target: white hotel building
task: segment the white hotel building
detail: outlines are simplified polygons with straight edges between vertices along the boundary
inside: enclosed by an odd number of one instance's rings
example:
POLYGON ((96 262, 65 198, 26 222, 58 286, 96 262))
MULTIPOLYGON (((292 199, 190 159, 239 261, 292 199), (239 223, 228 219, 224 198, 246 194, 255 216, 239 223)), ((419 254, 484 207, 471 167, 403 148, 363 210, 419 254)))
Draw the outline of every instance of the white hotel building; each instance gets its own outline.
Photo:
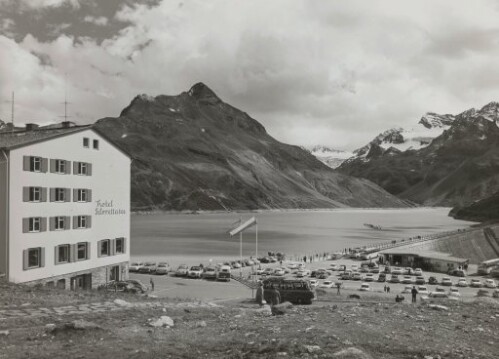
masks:
POLYGON ((130 177, 131 157, 90 126, 70 127, 66 123, 63 127, 54 129, 40 129, 27 127, 26 131, 0 133, 0 270, 10 282, 36 284, 72 289, 84 289, 93 288, 113 280, 128 278, 128 265, 130 254, 130 177))

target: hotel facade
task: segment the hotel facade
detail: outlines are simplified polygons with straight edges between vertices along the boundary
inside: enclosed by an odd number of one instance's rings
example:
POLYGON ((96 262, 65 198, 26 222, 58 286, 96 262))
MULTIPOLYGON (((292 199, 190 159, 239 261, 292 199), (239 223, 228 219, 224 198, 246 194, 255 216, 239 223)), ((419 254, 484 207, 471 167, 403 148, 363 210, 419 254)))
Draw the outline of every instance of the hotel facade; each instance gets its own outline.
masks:
POLYGON ((131 157, 90 126, 73 127, 65 126, 54 129, 36 129, 0 134, 0 273, 4 274, 8 281, 15 283, 40 284, 68 289, 91 289, 111 281, 127 279, 130 248, 130 179, 131 157))

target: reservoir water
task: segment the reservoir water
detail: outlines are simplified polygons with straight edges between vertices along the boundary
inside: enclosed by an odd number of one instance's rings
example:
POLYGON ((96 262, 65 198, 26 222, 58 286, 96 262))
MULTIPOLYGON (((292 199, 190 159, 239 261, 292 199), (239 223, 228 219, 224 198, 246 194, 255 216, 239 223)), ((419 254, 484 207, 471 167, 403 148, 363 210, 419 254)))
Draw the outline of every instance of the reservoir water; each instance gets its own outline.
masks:
MULTIPOLYGON (((301 255, 339 251, 345 248, 359 246, 451 230, 469 227, 473 222, 455 220, 448 216, 449 208, 419 208, 415 209, 347 209, 304 211, 263 211, 251 213, 154 214, 136 215, 131 216, 131 260, 147 260, 166 261, 173 265, 184 263, 192 264, 207 263, 210 259, 215 262, 239 258, 239 237, 231 238, 227 233, 240 219, 245 220, 255 216, 258 222, 258 251, 260 256, 270 251, 283 252, 289 255, 301 255), (364 223, 382 226, 382 230, 367 228, 364 223)), ((243 235, 243 257, 255 256, 255 227, 245 231, 243 235)))

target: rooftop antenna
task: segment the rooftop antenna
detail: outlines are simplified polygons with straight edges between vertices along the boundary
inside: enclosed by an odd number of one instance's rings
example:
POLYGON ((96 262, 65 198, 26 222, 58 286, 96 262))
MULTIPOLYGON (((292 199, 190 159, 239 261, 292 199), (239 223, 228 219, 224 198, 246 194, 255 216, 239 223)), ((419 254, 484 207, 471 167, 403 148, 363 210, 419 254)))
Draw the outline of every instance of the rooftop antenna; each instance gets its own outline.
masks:
POLYGON ((65 93, 64 100, 63 105, 64 103, 64 116, 60 116, 58 117, 63 117, 65 122, 67 122, 67 119, 72 116, 68 116, 67 110, 68 104, 70 104, 67 100, 67 72, 65 75, 65 93))

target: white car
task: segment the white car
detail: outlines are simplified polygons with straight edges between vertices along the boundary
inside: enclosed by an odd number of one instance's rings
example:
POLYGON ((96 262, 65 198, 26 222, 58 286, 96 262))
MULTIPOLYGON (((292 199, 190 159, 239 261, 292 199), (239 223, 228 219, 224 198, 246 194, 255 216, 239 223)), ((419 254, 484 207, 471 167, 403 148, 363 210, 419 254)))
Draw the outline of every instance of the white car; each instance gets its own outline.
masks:
POLYGON ((486 288, 490 288, 493 289, 497 287, 497 285, 493 279, 486 279, 484 285, 486 288))
POLYGON ((467 283, 466 279, 462 278, 458 280, 457 285, 459 287, 467 287, 468 285, 468 281, 467 283))
POLYGON ((423 272, 421 268, 416 268, 414 271, 414 275, 417 276, 423 276, 423 272))
POLYGON ((405 275, 401 281, 401 283, 407 284, 411 284, 414 283, 413 277, 408 275, 406 275, 406 277, 405 275))
POLYGON ((169 270, 170 272, 170 267, 168 263, 164 262, 159 262, 156 268, 155 274, 159 275, 163 275, 168 274, 169 270))
POLYGON ((281 268, 278 268, 274 269, 273 275, 278 276, 284 276, 285 274, 285 270, 281 268))
POLYGON ((144 263, 142 262, 134 262, 130 264, 129 268, 129 272, 138 272, 141 267, 143 267, 144 263))
POLYGON ((175 276, 187 276, 188 272, 188 266, 185 264, 180 264, 175 272, 175 276))
POLYGON ((315 279, 311 279, 310 281, 309 279, 310 286, 314 288, 318 286, 319 285, 319 281, 315 279))
POLYGON ((398 268, 393 268, 392 270, 391 268, 391 272, 392 276, 393 274, 398 275, 402 275, 403 273, 402 269, 398 268))
POLYGON ((411 294, 412 292, 413 287, 409 285, 410 286, 405 286, 403 290, 402 289, 402 293, 407 294, 411 294))
POLYGON ((191 278, 201 278, 203 270, 202 269, 200 266, 192 266, 189 270, 187 274, 188 277, 191 278))
POLYGON ((360 289, 358 290, 363 291, 369 291, 371 290, 370 285, 369 283, 362 283, 360 289))
POLYGON ((448 277, 443 277, 441 283, 441 285, 446 286, 452 286, 452 282, 450 278, 448 277))
POLYGON ((429 297, 434 298, 448 298, 448 294, 446 293, 445 289, 440 287, 436 287, 435 291, 431 292, 429 296, 429 297))
POLYGON ((459 290, 456 288, 450 288, 449 291, 449 295, 450 299, 452 297, 461 297, 459 290))
POLYGON ((471 282, 470 286, 473 287, 480 288, 482 285, 482 283, 480 279, 472 279, 471 282))
POLYGON ((332 288, 334 286, 334 282, 332 281, 327 280, 323 282, 318 286, 321 288, 332 288))
POLYGON ((298 263, 289 263, 288 266, 289 269, 298 269, 299 265, 298 263))
POLYGON ((330 270, 337 271, 335 270, 339 270, 339 265, 335 263, 332 263, 330 266, 330 270))
POLYGON ((429 294, 429 292, 426 286, 418 286, 418 294, 420 294, 422 296, 428 296, 429 294))
POLYGON ((351 266, 351 270, 354 271, 358 271, 359 267, 358 265, 354 264, 352 265, 351 266))
POLYGON ((370 282, 374 281, 374 274, 370 273, 366 273, 364 277, 364 281, 366 282, 370 282))

